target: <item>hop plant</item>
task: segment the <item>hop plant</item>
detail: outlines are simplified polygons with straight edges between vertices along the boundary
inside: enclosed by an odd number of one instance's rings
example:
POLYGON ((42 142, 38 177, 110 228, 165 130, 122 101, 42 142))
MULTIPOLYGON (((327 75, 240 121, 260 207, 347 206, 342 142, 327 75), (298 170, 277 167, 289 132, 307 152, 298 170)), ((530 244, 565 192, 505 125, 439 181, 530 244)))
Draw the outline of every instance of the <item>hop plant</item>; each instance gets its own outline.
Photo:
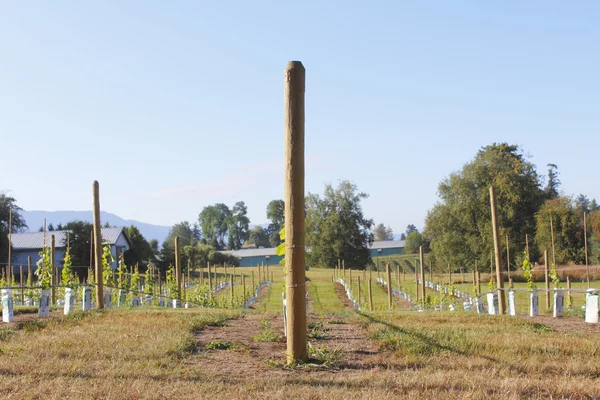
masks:
POLYGON ((118 279, 119 287, 124 290, 128 290, 129 286, 128 282, 126 278, 127 269, 127 265, 125 263, 123 253, 121 253, 119 259, 119 265, 117 269, 117 275, 118 279))
POLYGON ((68 247, 64 259, 62 272, 61 274, 63 286, 64 285, 69 288, 74 288, 77 283, 71 267, 72 267, 72 262, 70 254, 70 250, 68 247))
POLYGON ((52 275, 52 270, 51 253, 50 248, 43 247, 39 254, 40 258, 37 263, 37 268, 35 273, 38 277, 42 290, 50 289, 51 285, 52 275))
POLYGON ((108 285, 112 276, 112 272, 111 263, 114 261, 113 256, 109 246, 103 246, 102 264, 103 270, 102 274, 103 278, 103 284, 108 285))
POLYGON ((135 291, 137 291, 139 288, 139 283, 140 277, 138 269, 138 268, 137 264, 134 268, 134 270, 133 274, 131 278, 131 285, 130 290, 135 291))
POLYGON ((144 293, 152 295, 154 294, 156 283, 155 281, 156 269, 153 264, 149 261, 148 265, 145 278, 144 291, 144 293))
POLYGON ((560 286, 560 277, 558 273, 555 265, 553 264, 551 269, 549 272, 549 278, 550 278, 552 283, 553 283, 554 288, 559 288, 560 286))
POLYGON ((166 282, 170 297, 173 298, 177 299, 181 296, 179 296, 179 292, 175 276, 174 266, 169 266, 166 273, 166 282))
POLYGON ((525 250, 524 255, 525 255, 522 267, 524 276, 527 280, 527 284, 528 290, 533 290, 537 288, 533 280, 533 271, 532 266, 527 257, 527 253, 525 250))

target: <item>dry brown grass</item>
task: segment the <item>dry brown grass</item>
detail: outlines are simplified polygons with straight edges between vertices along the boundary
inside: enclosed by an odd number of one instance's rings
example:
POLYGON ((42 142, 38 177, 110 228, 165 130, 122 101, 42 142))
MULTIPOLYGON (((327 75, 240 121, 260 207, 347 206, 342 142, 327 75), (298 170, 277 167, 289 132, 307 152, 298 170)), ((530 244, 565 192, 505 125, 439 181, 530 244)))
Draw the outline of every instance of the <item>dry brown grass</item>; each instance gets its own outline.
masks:
MULTIPOLYGON (((317 345, 326 344, 332 349, 341 348, 341 357, 334 369, 287 369, 266 359, 283 357, 284 343, 257 343, 253 338, 259 331, 264 314, 203 310, 155 310, 133 309, 88 314, 84 319, 56 319, 43 324, 29 323, 13 333, 0 332, 0 398, 64 399, 79 398, 140 399, 244 398, 305 399, 470 398, 590 398, 600 394, 600 364, 596 361, 600 351, 600 334, 588 331, 555 331, 547 326, 519 318, 437 313, 385 312, 358 314, 348 311, 335 314, 311 315, 329 329, 317 345), (225 339, 240 344, 231 350, 206 350, 205 342, 225 339), (241 315, 246 317, 228 322, 223 322, 241 315)), ((280 329, 281 315, 268 314, 274 328, 280 329)))

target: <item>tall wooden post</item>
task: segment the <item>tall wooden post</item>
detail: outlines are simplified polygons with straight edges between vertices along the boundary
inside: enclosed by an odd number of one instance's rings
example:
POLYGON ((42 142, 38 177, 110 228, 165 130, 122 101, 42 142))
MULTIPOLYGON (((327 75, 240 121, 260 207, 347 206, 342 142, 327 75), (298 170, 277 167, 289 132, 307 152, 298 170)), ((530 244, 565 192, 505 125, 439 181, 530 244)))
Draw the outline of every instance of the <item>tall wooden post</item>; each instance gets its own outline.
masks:
POLYGON ((305 141, 304 137, 305 117, 304 113, 305 79, 305 69, 300 61, 291 61, 286 67, 284 77, 284 97, 285 157, 285 185, 284 189, 286 244, 286 255, 285 259, 286 269, 287 329, 287 360, 289 364, 297 361, 307 361, 308 357, 306 339, 305 268, 304 215, 304 157, 305 141))
POLYGON ((246 287, 245 276, 243 273, 241 277, 242 283, 242 288, 243 292, 242 297, 244 305, 246 302, 246 287))
POLYGON ((477 288, 476 283, 476 272, 474 269, 472 272, 473 287, 476 289, 477 288))
POLYGON ((32 260, 31 256, 28 256, 28 276, 27 274, 28 280, 30 280, 33 285, 33 278, 31 274, 32 274, 32 260), (31 276, 31 280, 30 278, 31 276))
POLYGON ((415 299, 415 303, 418 303, 419 299, 419 286, 420 288, 419 279, 418 267, 417 264, 418 262, 415 258, 415 282, 416 286, 415 299))
POLYGON ((24 287, 23 272, 23 267, 21 264, 19 267, 20 276, 19 274, 20 280, 20 284, 21 288, 20 295, 20 300, 22 306, 24 303, 24 292, 23 285, 24 287))
POLYGON ((386 266, 387 282, 388 305, 388 308, 391 310, 393 307, 392 295, 392 291, 391 272, 389 262, 388 262, 386 266))
POLYGON ((360 276, 357 276, 357 288, 358 286, 357 295, 357 301, 360 307, 361 301, 361 280, 360 276))
POLYGON ((527 260, 530 261, 530 256, 529 245, 528 234, 526 234, 526 248, 527 260))
POLYGON ((554 235, 553 222, 553 218, 551 217, 550 225, 551 227, 552 254, 553 260, 552 259, 553 265, 556 268, 555 249, 554 235))
POLYGON ((343 275, 343 279, 346 280, 346 273, 345 264, 345 260, 342 260, 342 267, 343 275))
POLYGON ((496 197, 494 187, 490 185, 490 199, 492 218, 492 223, 494 242, 494 248, 496 268, 496 276, 497 280, 499 313, 501 315, 505 313, 506 305, 505 294, 503 290, 503 279, 501 271, 502 262, 500 248, 500 241, 497 217, 496 197))
POLYGON ((506 236, 506 244, 507 262, 507 267, 508 277, 509 283, 511 280, 510 261, 510 255, 509 238, 507 233, 506 236))
POLYGON ((549 281, 549 272, 548 253, 548 249, 544 250, 544 261, 545 271, 544 269, 545 275, 545 281, 546 297, 545 295, 546 301, 546 308, 547 310, 550 306, 550 302, 549 281))
POLYGON ((50 265, 51 273, 51 303, 52 305, 56 304, 56 291, 55 287, 56 283, 56 270, 55 265, 56 261, 55 250, 55 235, 51 235, 51 267, 50 265))
POLYGON ((234 276, 232 273, 230 276, 230 288, 231 304, 232 309, 234 305, 234 276))
POLYGON ((349 269, 349 286, 351 292, 352 290, 352 271, 353 270, 349 269))
POLYGON ((420 268, 421 276, 421 302, 423 310, 425 309, 425 299, 426 295, 425 282, 425 272, 424 261, 423 246, 420 246, 419 249, 420 268))
POLYGON ((585 262, 586 272, 587 284, 588 290, 590 287, 590 277, 589 268, 588 251, 587 230, 587 214, 584 210, 584 233, 585 253, 585 262))
POLYGON ((255 283, 255 274, 254 270, 251 271, 251 276, 252 290, 253 292, 256 288, 255 283))
POLYGON ((98 309, 103 309, 104 307, 103 285, 102 266, 102 239, 101 230, 99 185, 98 181, 94 181, 93 186, 93 225, 94 237, 95 259, 95 269, 96 279, 95 279, 97 288, 96 293, 96 304, 98 309))
POLYGON ((12 208, 10 208, 9 211, 8 235, 8 249, 7 278, 10 283, 13 273, 11 265, 11 264, 12 236, 12 208))
POLYGON ((367 290, 368 289, 369 308, 370 311, 373 311, 373 307, 372 290, 372 280, 370 277, 368 280, 367 290))
POLYGON ((175 265, 176 283, 178 290, 178 300, 181 301, 181 295, 182 291, 181 278, 182 273, 181 269, 180 248, 180 239, 177 235, 174 240, 175 261, 175 265))
POLYGON ((213 282, 210 263, 211 262, 207 262, 208 277, 209 283, 209 298, 212 299, 213 295, 213 282))
MULTIPOLYGON (((571 299, 571 284, 569 275, 567 275, 567 293, 568 299, 571 299)), ((570 304, 569 307, 573 307, 573 304, 570 304)))

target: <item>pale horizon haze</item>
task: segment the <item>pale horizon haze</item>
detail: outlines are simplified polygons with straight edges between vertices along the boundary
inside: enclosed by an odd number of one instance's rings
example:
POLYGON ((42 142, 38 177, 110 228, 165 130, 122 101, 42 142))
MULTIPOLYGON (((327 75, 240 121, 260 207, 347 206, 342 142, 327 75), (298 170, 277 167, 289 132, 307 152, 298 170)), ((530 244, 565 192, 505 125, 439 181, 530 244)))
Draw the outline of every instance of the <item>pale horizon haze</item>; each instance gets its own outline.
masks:
POLYGON ((283 73, 288 60, 301 60, 306 68, 306 192, 322 193, 325 184, 349 179, 370 196, 362 205, 366 216, 389 226, 399 235, 411 223, 422 229, 427 211, 436 203, 438 182, 470 161, 481 147, 496 142, 519 144, 544 176, 549 162, 557 165, 565 195, 585 194, 600 201, 594 154, 600 147, 600 3, 593 1, 567 2, 556 1, 502 2, 308 1, 304 2, 246 1, 152 1, 54 2, 32 1, 0 3, 0 191, 10 193, 25 210, 91 210, 93 180, 100 181, 101 208, 124 218, 168 226, 184 220, 196 222, 202 207, 220 202, 230 205, 244 200, 252 224, 265 224, 267 202, 283 197, 283 73))

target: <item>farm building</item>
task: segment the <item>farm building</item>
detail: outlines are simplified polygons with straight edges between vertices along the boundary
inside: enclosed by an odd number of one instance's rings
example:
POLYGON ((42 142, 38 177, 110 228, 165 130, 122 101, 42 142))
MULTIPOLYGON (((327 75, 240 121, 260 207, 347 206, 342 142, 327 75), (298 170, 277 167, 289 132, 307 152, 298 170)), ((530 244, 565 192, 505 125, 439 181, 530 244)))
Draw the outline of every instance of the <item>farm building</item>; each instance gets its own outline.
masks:
POLYGON ((403 254, 404 252, 405 240, 398 241, 390 240, 388 241, 376 241, 371 245, 370 250, 370 257, 377 257, 395 255, 403 254))
MULTIPOLYGON (((15 270, 21 265, 26 266, 28 262, 28 257, 32 257, 32 265, 33 269, 40 258, 39 254, 44 244, 44 232, 25 232, 23 233, 12 233, 11 238, 12 251, 11 262, 15 270)), ((118 261, 118 256, 122 253, 128 250, 131 245, 130 241, 125 232, 123 227, 114 227, 110 228, 102 228, 101 231, 104 245, 110 245, 114 259, 118 261)), ((64 258, 67 244, 67 233, 70 231, 62 230, 60 231, 52 231, 46 232, 46 240, 45 245, 49 248, 52 234, 55 236, 55 261, 58 268, 62 268, 64 258)), ((118 264, 115 260, 112 264, 114 270, 118 264)))
MULTIPOLYGON (((244 249, 228 251, 224 251, 223 253, 231 254, 240 260, 240 266, 244 267, 255 266, 259 264, 270 265, 278 265, 282 257, 276 255, 275 248, 260 248, 258 249, 244 249)), ((403 254, 405 241, 374 241, 370 248, 370 253, 371 257, 376 257, 403 254)))

